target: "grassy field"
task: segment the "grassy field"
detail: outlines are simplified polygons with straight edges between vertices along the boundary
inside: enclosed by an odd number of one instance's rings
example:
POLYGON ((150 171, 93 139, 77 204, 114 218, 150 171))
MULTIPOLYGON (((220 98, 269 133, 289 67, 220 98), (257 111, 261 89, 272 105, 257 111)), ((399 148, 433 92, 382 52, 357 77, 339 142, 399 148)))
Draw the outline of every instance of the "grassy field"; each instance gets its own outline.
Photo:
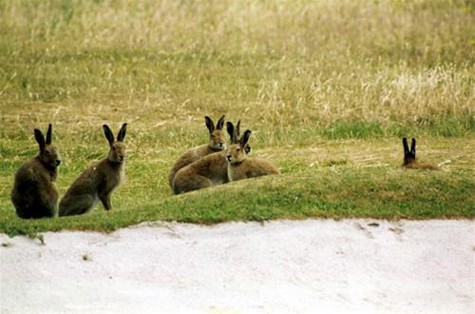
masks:
POLYGON ((0 231, 13 235, 65 229, 110 230, 144 221, 159 220, 210 223, 232 220, 298 219, 308 217, 366 217, 390 219, 475 218, 475 212, 475 5, 465 0, 298 1, 228 1, 24 0, 2 0, 0 7, 0 231), (44 130, 50 122, 54 125, 54 139, 64 157, 57 184, 61 195, 87 164, 104 156, 109 150, 100 125, 107 122, 116 132, 123 121, 130 123, 126 140, 129 153, 126 184, 113 195, 113 210, 105 213, 101 206, 82 217, 22 221, 16 218, 9 197, 15 170, 38 151, 32 131, 36 126, 44 130), (242 120, 243 127, 253 129, 253 154, 273 160, 283 171, 279 176, 239 182, 179 196, 172 195, 167 183, 168 172, 175 159, 186 149, 206 142, 205 114, 217 119, 222 114, 232 121, 242 120), (401 136, 417 137, 419 159, 437 164, 449 160, 440 171, 406 171, 400 168, 402 160, 401 136))

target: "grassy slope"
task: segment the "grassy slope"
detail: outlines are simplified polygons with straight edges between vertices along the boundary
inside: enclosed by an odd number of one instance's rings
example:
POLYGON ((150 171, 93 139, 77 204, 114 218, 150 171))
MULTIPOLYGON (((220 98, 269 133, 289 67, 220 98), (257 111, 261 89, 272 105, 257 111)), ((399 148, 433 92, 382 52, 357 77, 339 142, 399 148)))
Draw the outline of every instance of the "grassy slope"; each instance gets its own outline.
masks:
POLYGON ((365 217, 394 218, 474 217, 474 180, 475 114, 474 109, 475 90, 474 7, 465 1, 442 0, 413 2, 392 0, 369 3, 365 1, 212 1, 187 3, 174 1, 16 1, 0 2, 0 94, 1 100, 0 157, 0 230, 10 234, 67 228, 108 230, 142 221, 159 219, 206 223, 229 220, 317 217, 365 217), (54 122, 56 144, 60 146, 64 161, 57 184, 61 194, 88 163, 105 155, 107 148, 100 126, 104 121, 117 129, 123 120, 130 123, 127 140, 129 146, 128 183, 113 196, 114 212, 104 213, 101 208, 84 217, 23 222, 15 218, 9 197, 14 172, 23 161, 37 153, 31 130, 54 122), (171 195, 165 179, 173 161, 184 149, 205 142, 204 114, 218 117, 223 112, 233 121, 242 118, 244 127, 255 130, 252 141, 254 153, 275 160, 284 173, 279 177, 239 183, 177 197, 171 195), (399 168, 401 157, 400 136, 418 137, 420 159, 437 162, 453 160, 439 172, 404 171, 399 168))

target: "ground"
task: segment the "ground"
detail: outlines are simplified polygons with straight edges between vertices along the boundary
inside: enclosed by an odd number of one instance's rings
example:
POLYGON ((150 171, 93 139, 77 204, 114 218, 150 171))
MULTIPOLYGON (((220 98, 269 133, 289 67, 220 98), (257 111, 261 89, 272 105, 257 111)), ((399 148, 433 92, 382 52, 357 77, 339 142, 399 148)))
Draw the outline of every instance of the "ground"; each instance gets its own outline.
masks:
POLYGON ((311 220, 299 221, 275 221, 263 223, 228 223, 211 226, 171 223, 146 223, 107 234, 94 232, 47 232, 34 239, 19 236, 12 238, 0 234, 0 258, 1 270, 0 313, 154 313, 179 312, 216 313, 297 313, 318 311, 322 313, 349 312, 380 313, 470 313, 475 309, 475 244, 474 240, 475 222, 471 220, 388 221, 364 219, 337 220, 311 220))

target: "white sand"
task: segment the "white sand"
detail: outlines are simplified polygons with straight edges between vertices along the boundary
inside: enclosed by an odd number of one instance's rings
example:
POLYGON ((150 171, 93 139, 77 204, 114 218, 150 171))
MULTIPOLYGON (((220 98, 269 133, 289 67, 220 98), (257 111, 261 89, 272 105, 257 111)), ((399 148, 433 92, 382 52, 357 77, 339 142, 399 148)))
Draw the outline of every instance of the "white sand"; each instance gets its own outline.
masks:
POLYGON ((44 233, 44 246, 39 241, 21 237, 10 238, 0 234, 0 313, 283 313, 333 313, 337 312, 394 313, 475 313, 475 222, 447 220, 394 222, 365 220, 307 220, 303 221, 277 221, 263 224, 253 223, 228 223, 210 227, 184 224, 148 224, 121 230, 110 235, 80 232, 44 233))

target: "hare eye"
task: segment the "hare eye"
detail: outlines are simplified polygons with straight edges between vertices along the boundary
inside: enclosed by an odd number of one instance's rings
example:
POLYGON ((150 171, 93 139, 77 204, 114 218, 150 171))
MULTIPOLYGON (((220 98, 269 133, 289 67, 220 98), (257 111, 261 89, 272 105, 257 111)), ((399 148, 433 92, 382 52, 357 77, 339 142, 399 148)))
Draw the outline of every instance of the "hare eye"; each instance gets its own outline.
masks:
POLYGON ((237 148, 236 151, 239 152, 240 152, 240 148, 237 148))

